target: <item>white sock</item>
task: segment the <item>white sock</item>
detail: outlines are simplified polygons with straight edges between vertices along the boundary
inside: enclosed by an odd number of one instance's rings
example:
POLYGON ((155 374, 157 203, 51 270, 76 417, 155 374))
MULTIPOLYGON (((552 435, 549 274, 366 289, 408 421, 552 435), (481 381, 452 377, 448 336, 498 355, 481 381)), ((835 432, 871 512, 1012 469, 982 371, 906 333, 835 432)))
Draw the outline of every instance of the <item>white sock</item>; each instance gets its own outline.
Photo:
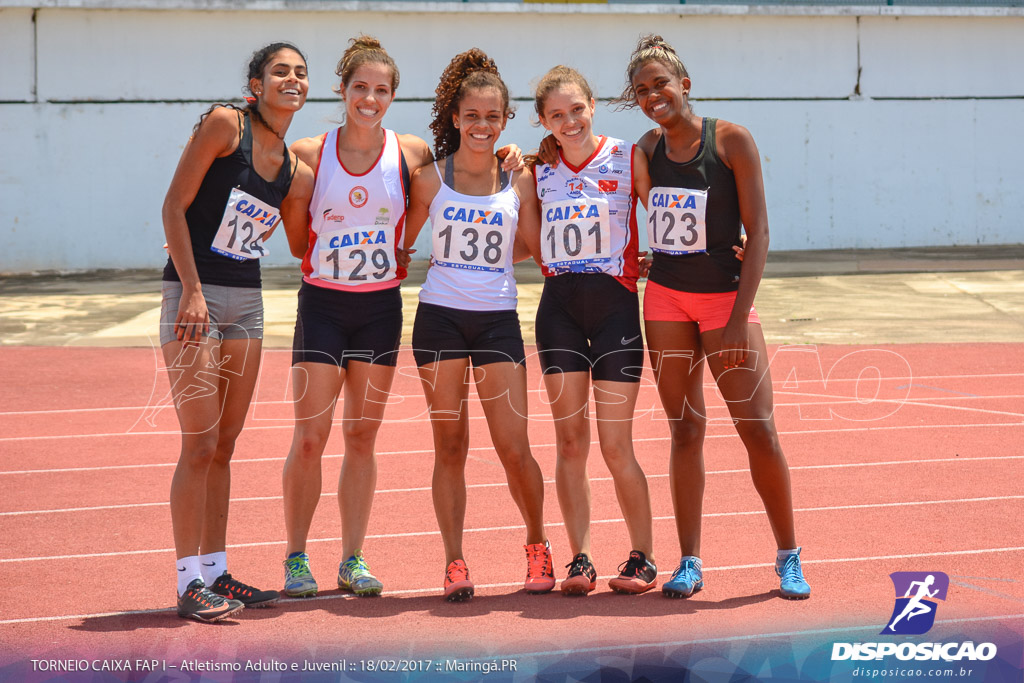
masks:
POLYGON ((188 587, 194 580, 198 579, 203 580, 199 556, 190 556, 183 558, 176 559, 177 579, 177 592, 179 597, 186 591, 188 587))
POLYGON ((206 585, 210 586, 223 574, 227 572, 226 559, 226 550, 220 552, 210 553, 199 556, 201 567, 202 577, 206 585))
POLYGON ((687 560, 693 560, 695 568, 699 571, 703 570, 702 569, 702 562, 700 558, 696 556, 683 556, 681 559, 681 563, 687 560))
POLYGON ((790 555, 797 554, 800 552, 801 548, 797 548, 793 549, 781 549, 777 550, 776 567, 782 567, 786 560, 790 555))

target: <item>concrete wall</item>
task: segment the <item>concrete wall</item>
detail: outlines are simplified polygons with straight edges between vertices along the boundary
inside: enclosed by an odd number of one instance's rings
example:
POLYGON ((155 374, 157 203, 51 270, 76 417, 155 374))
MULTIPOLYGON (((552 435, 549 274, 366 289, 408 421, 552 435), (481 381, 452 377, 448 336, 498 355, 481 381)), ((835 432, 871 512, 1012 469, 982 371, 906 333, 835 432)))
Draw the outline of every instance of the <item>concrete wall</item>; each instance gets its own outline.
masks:
MULTIPOLYGON (((542 133, 532 126, 531 84, 554 63, 574 64, 592 80, 600 98, 620 92, 625 63, 638 35, 657 30, 678 48, 691 73, 697 112, 740 122, 751 130, 762 153, 774 249, 918 246, 1024 242, 1024 136, 1018 131, 1024 108, 1024 13, 1017 11, 830 9, 623 5, 564 5, 276 2, 223 3, 177 0, 173 3, 52 1, 34 8, 27 2, 0 2, 0 34, 5 66, 0 72, 0 222, 0 271, 156 266, 163 261, 160 204, 184 142, 207 102, 239 97, 248 52, 269 40, 290 39, 309 53, 311 99, 293 121, 288 140, 324 131, 339 116, 332 70, 349 37, 360 31, 378 35, 403 70, 399 96, 385 120, 387 127, 428 137, 429 104, 440 72, 454 53, 478 45, 494 56, 520 108, 503 139, 531 149, 542 133)), ((600 107, 596 130, 633 140, 651 126, 642 114, 600 107)), ((274 238, 269 263, 291 263, 284 240, 274 238)))

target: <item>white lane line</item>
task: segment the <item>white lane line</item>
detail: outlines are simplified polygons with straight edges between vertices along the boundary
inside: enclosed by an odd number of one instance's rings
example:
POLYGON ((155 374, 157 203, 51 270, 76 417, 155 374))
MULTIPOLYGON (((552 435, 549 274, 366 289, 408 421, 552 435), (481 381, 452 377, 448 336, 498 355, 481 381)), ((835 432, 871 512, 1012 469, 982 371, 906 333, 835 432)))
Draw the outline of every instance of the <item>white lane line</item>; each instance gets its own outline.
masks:
MULTIPOLYGON (((900 425, 880 427, 864 427, 787 431, 778 431, 779 436, 798 436, 803 435, 891 431, 896 430, 995 428, 1004 427, 1024 427, 1023 422, 1012 422, 955 424, 900 425)), ((176 467, 176 462, 114 465, 86 467, 1 471, 0 476, 9 475, 44 474, 148 468, 159 467, 176 467)), ((426 454, 434 454, 434 449, 418 449, 416 450, 388 451, 376 453, 379 456, 426 454)), ((283 461, 285 456, 278 457, 233 459, 231 464, 283 461)), ((670 436, 634 438, 633 443, 656 442, 668 442, 670 436)), ((734 431, 722 434, 706 434, 705 440, 738 438, 734 431)), ((531 449, 554 448, 557 444, 551 443, 531 444, 531 449)), ((493 446, 471 447, 469 451, 493 451, 493 446)), ((326 459, 343 457, 342 453, 321 456, 326 459)), ((122 434, 109 434, 108 436, 125 436, 122 434)), ((599 445, 599 441, 592 441, 591 445, 599 445)))
MULTIPOLYGON (((113 411, 134 411, 139 412, 152 410, 154 406, 147 405, 143 406, 120 406, 96 408, 74 408, 16 411, 0 411, 0 417, 13 416, 40 415, 113 411)), ((881 377, 878 381, 887 383, 897 381, 935 380, 1024 377, 1024 373, 992 373, 986 374, 937 375, 925 375, 914 377, 881 377)), ((291 406, 293 402, 289 399, 279 401, 256 401, 253 406, 285 405, 291 406)), ((786 379, 775 379, 772 383, 776 393, 788 393, 784 386, 790 382, 786 379)), ((830 378, 827 383, 858 383, 865 380, 859 378, 830 378)), ((423 395, 418 393, 410 395, 392 393, 390 397, 396 399, 410 400, 421 399, 423 395)), ((656 389, 653 377, 645 374, 640 389, 656 389)), ((805 384, 824 384, 824 377, 820 380, 808 379, 798 382, 805 384)), ((528 389, 529 393, 546 394, 546 388, 528 389)), ((717 387, 716 382, 704 382, 705 389, 713 389, 717 387)), ((169 404, 160 408, 172 409, 169 404)), ((978 396, 978 398, 996 398, 985 396, 978 396)), ((940 389, 936 387, 927 387, 933 389, 940 389)))
MULTIPOLYGON (((975 555, 1024 551, 1024 547, 973 549, 865 557, 852 557, 802 560, 802 565, 828 564, 966 555, 975 555)), ((0 620, 1 625, 115 617, 148 614, 170 613, 176 608, 162 608, 111 612, 21 618, 0 620)), ((291 603, 301 605, 319 601, 344 600, 359 600, 346 592, 309 598, 282 601, 282 606, 291 603)), ((750 564, 712 567, 703 567, 705 572, 721 572, 774 567, 773 563, 750 564)), ((385 596, 436 594, 440 597, 440 591, 437 587, 387 590, 385 596)), ((954 623, 1024 618, 1024 614, 1007 615, 939 621, 935 623, 954 623)), ((510 588, 522 586, 522 581, 476 584, 476 589, 510 588)), ((791 632, 795 634, 831 633, 860 628, 879 628, 876 624, 869 627, 855 627, 791 632)), ((674 643, 641 644, 626 645, 621 648, 652 647, 674 643)), ((586 650, 553 651, 549 654, 569 654, 586 650)), ((734 637, 740 639, 770 637, 765 635, 753 635, 734 637)), ((731 638, 703 641, 680 641, 679 645, 691 642, 714 642, 731 638)), ((599 576, 599 580, 608 580, 613 576, 599 576)), ((672 571, 661 571, 658 575, 669 575, 672 571)), ((547 653, 531 653, 537 655, 547 653)))
MULTIPOLYGON (((1023 456, 994 456, 939 458, 870 462, 840 463, 817 465, 789 466, 790 471, 833 469, 943 463, 960 463, 982 461, 1024 460, 1023 456)), ((170 501, 107 505, 84 507, 0 512, 0 517, 83 512, 168 506, 170 501)), ((402 493, 429 492, 433 488, 429 486, 375 490, 375 495, 402 493)), ((283 500, 283 496, 259 496, 232 498, 229 503, 277 501, 283 500)), ((706 471, 705 475, 732 474, 749 474, 749 468, 734 469, 706 471)), ((471 484, 467 485, 467 489, 502 487, 507 487, 506 481, 497 483, 471 484)), ((668 473, 646 474, 647 479, 668 478, 668 473)), ((590 477, 591 482, 612 482, 612 477, 590 477)), ((338 494, 333 491, 323 491, 320 498, 333 498, 338 494)), ((545 479, 544 484, 555 484, 554 479, 545 479)), ((339 455, 326 457, 344 457, 339 455)))
MULTIPOLYGON (((793 513, 836 511, 859 509, 874 509, 939 505, 952 505, 1024 499, 1024 495, 1010 495, 960 499, 915 501, 795 508, 793 513)), ((158 548, 160 549, 131 550, 108 552, 13 558, 0 558, 0 564, 7 563, 81 559, 167 553, 173 552, 173 548, 158 548)), ((440 530, 432 530, 379 534, 367 534, 366 539, 388 539, 439 536, 440 530)), ((471 528, 464 529, 464 533, 485 533, 526 529, 524 524, 471 528)), ((703 517, 708 518, 765 515, 765 510, 758 510, 711 513, 704 513, 703 517)), ((227 548, 245 548, 275 546, 285 546, 285 540, 228 544, 227 548)), ((611 518, 590 521, 592 525, 625 523, 623 518, 611 518)), ((341 542, 340 537, 308 539, 306 543, 341 542)), ((674 521, 674 515, 653 516, 653 521, 674 521)))

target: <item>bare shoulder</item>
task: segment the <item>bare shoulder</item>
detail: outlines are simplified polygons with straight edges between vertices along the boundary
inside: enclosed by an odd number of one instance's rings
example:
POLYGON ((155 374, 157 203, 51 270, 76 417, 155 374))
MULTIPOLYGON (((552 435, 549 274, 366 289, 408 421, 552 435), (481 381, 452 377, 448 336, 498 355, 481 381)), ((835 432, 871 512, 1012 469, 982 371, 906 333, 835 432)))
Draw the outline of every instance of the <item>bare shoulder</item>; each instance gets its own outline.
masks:
POLYGON ((219 156, 230 153, 236 148, 241 134, 241 112, 229 107, 217 106, 205 118, 194 136, 195 141, 199 144, 215 149, 219 156))
POLYGON ((315 174, 312 168, 300 155, 296 154, 293 149, 295 167, 295 171, 289 191, 290 195, 294 193, 300 196, 311 194, 312 189, 315 183, 315 174))
POLYGON ((440 187, 440 179, 432 164, 427 164, 418 168, 411 173, 411 183, 413 191, 419 193, 433 196, 440 187))
POLYGON ((734 163, 758 157, 757 147, 749 130, 743 126, 735 123, 719 119, 716 126, 717 151, 724 162, 731 167, 734 163))
POLYGON ((659 127, 649 131, 642 136, 637 143, 637 146, 641 149, 649 160, 653 155, 654 150, 663 133, 662 129, 659 127))
POLYGON ((430 147, 427 142, 418 136, 411 134, 398 134, 398 138, 401 149, 406 158, 406 162, 411 169, 417 169, 426 165, 433 161, 433 156, 430 147))
POLYGON ((290 146, 291 151, 308 167, 311 169, 317 165, 319 154, 327 133, 312 137, 303 138, 296 141, 290 146))
POLYGON ((516 193, 522 198, 526 197, 531 198, 536 197, 536 181, 531 167, 527 166, 520 171, 516 171, 513 180, 516 193))

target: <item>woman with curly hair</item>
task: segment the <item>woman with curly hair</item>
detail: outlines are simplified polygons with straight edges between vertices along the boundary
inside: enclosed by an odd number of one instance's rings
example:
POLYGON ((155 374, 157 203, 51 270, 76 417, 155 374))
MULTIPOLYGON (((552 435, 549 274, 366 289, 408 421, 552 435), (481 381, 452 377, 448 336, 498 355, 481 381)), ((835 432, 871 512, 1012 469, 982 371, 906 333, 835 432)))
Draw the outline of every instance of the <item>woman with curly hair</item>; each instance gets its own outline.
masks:
POLYGON ((753 482, 764 504, 778 547, 775 565, 783 598, 809 598, 810 588, 803 576, 794 525, 789 472, 773 419, 773 398, 766 346, 753 301, 763 273, 768 247, 768 222, 759 153, 750 132, 737 124, 696 115, 689 103, 690 77, 674 49, 659 36, 641 38, 627 68, 627 86, 620 99, 627 107, 638 107, 660 127, 647 133, 638 143, 648 156, 652 187, 649 199, 648 235, 653 257, 644 297, 644 317, 649 353, 671 432, 670 481, 682 559, 662 591, 669 597, 688 597, 703 588, 700 536, 705 475, 702 451, 706 424, 703 384, 705 358, 748 454, 753 482), (733 254, 741 244, 741 225, 747 236, 742 262, 733 254))
POLYGON ((259 258, 267 253, 264 242, 282 219, 289 227, 305 212, 313 184, 313 172, 288 151, 283 139, 295 113, 304 105, 308 88, 306 59, 297 48, 289 43, 273 43, 253 53, 248 67, 247 88, 251 94, 247 108, 216 105, 201 118, 183 152, 164 201, 163 220, 169 257, 164 273, 161 318, 161 344, 182 435, 181 452, 171 485, 170 503, 177 562, 179 616, 205 622, 221 621, 244 607, 269 605, 279 597, 276 591, 259 590, 236 580, 226 571, 226 529, 230 488, 230 461, 252 399, 260 364, 263 329, 263 310, 259 258))
POLYGON ((493 150, 512 113, 508 91, 492 59, 476 48, 455 56, 444 72, 436 91, 432 124, 438 161, 413 173, 405 246, 410 247, 429 216, 432 234, 431 266, 421 292, 413 333, 414 354, 430 411, 435 451, 432 487, 434 507, 445 549, 444 597, 450 601, 468 600, 474 593, 462 546, 466 506, 465 468, 469 445, 468 376, 471 366, 492 441, 507 478, 509 489, 526 523, 527 592, 550 592, 555 583, 543 519, 543 478, 528 444, 525 351, 516 309, 517 293, 513 270, 514 257, 527 255, 524 248, 517 249, 517 229, 537 231, 536 189, 530 172, 505 173, 493 150))

